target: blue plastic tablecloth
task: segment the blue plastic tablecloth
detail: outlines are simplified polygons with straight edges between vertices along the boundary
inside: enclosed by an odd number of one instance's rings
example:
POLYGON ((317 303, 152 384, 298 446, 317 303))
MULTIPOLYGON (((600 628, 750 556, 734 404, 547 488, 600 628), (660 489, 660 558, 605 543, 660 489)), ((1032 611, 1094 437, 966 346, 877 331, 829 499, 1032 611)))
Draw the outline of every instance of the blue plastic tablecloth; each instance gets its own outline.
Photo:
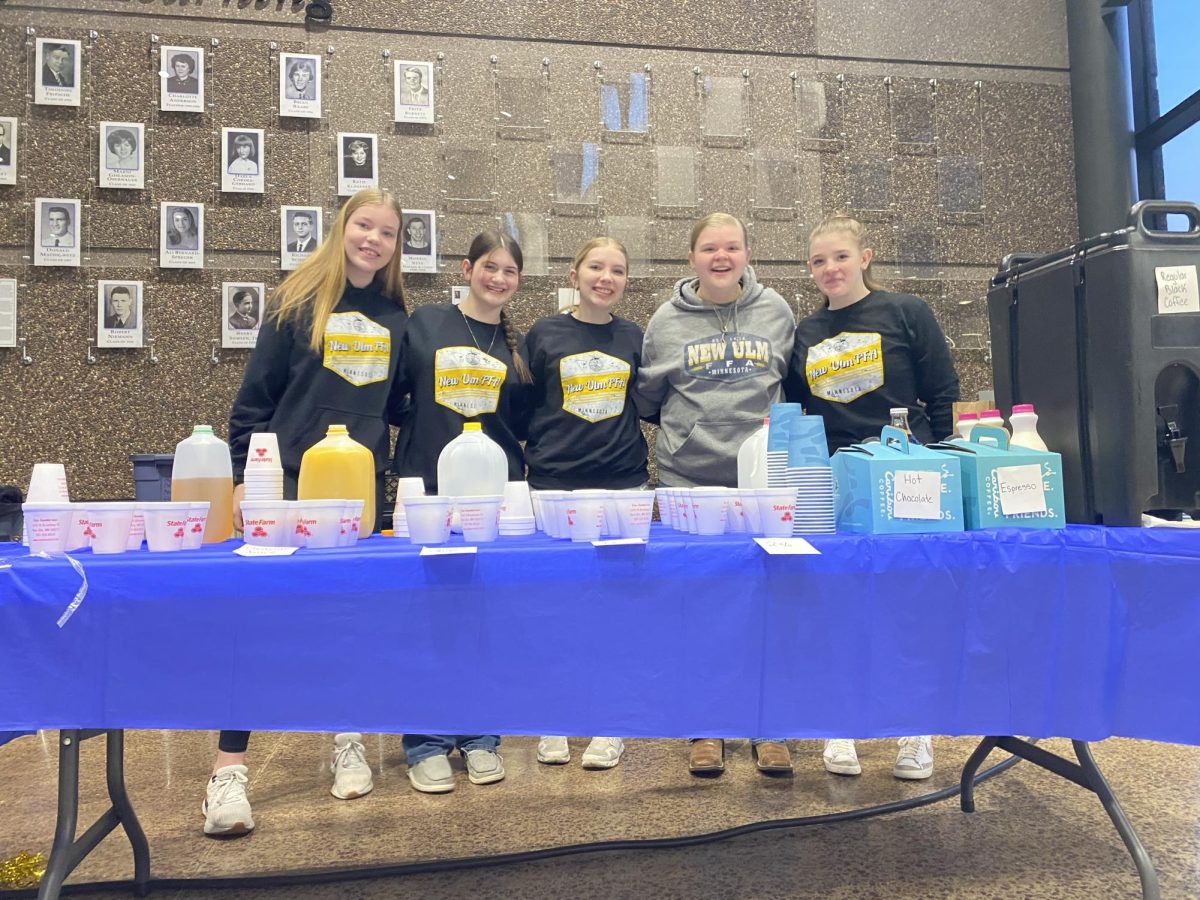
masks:
POLYGON ((376 536, 351 549, 300 552, 289 558, 243 559, 232 554, 236 541, 181 554, 77 555, 89 582, 86 598, 61 628, 56 624, 82 580, 66 560, 13 555, 0 566, 0 732, 59 727, 291 730, 657 736, 877 737, 908 734, 1014 734, 1094 740, 1116 735, 1200 744, 1200 535, 1180 530, 1070 527, 1062 531, 987 531, 935 536, 825 536, 811 538, 820 556, 768 556, 745 536, 689 537, 655 526, 649 545, 599 548, 536 537, 500 540, 470 556, 421 557, 406 541, 376 536))

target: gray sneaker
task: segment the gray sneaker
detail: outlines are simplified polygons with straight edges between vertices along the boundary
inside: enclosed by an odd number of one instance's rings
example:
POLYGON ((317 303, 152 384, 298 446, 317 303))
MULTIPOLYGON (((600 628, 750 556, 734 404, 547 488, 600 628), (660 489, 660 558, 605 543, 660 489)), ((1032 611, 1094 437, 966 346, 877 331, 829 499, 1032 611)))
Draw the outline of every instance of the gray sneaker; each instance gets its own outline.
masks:
POLYGON ((537 761, 544 764, 555 765, 565 764, 570 761, 570 752, 566 736, 542 736, 539 741, 537 747, 537 761))
POLYGON ((446 793, 454 790, 455 785, 451 767, 446 755, 441 753, 428 757, 408 769, 408 776, 414 788, 420 792, 429 793, 446 793))
POLYGON ((360 733, 342 733, 336 734, 331 766, 335 778, 330 792, 339 799, 354 799, 369 793, 373 788, 373 780, 371 770, 365 759, 365 753, 360 733))
POLYGON ((247 769, 244 765, 230 765, 218 769, 211 777, 207 785, 206 798, 202 806, 205 817, 204 834, 212 836, 232 836, 245 834, 254 829, 255 825, 246 793, 247 769))
POLYGON ((466 750, 466 761, 470 783, 478 785, 493 783, 502 780, 505 776, 505 772, 502 759, 498 753, 492 750, 482 749, 466 750))

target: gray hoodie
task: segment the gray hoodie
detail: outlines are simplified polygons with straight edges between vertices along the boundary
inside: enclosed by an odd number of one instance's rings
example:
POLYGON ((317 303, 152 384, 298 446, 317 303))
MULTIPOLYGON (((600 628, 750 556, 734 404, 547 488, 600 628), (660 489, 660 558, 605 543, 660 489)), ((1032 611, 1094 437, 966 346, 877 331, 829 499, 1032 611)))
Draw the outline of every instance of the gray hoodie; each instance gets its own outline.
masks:
POLYGON ((741 443, 759 428, 772 403, 781 401, 781 385, 786 373, 794 338, 795 316, 780 294, 759 284, 748 265, 741 280, 743 291, 734 303, 717 307, 698 298, 698 278, 685 278, 676 283, 672 299, 655 311, 646 330, 634 398, 641 417, 660 416, 655 453, 660 484, 671 486, 737 486, 737 456, 741 443))

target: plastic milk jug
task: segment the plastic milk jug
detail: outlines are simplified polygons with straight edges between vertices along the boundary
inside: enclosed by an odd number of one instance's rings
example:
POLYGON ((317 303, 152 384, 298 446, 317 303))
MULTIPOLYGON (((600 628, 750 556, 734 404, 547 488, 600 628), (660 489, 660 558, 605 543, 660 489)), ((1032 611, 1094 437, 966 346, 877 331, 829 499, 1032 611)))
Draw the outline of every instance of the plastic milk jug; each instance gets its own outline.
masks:
POLYGON ((743 442, 738 453, 738 489, 764 488, 768 487, 767 468, 767 453, 769 425, 770 420, 768 416, 763 421, 762 427, 743 442))
POLYGON ((507 458, 501 447, 484 433, 479 423, 468 422, 463 425, 463 433, 449 442, 440 452, 437 469, 438 495, 452 497, 502 495, 508 476, 507 458))
POLYGON ((1048 447, 1041 438, 1036 429, 1038 417, 1032 404, 1019 404, 1013 406, 1010 421, 1012 428, 1012 436, 1010 440, 1010 446, 1019 446, 1042 451, 1048 451, 1048 447))
POLYGON ((349 437, 347 425, 333 424, 328 427, 326 437, 308 449, 302 457, 298 483, 298 499, 360 499, 364 501, 359 538, 366 538, 372 533, 375 520, 375 496, 376 488, 374 455, 368 448, 349 437))
POLYGON ((980 412, 977 424, 983 426, 990 426, 999 428, 1008 431, 1001 413, 998 409, 991 409, 980 412))
POLYGON ((233 535, 232 504, 233 484, 231 459, 228 445, 214 434, 212 425, 196 425, 191 436, 176 445, 172 470, 171 501, 208 501, 210 505, 203 541, 207 544, 225 541, 233 535))
POLYGON ((979 419, 978 414, 971 412, 965 412, 959 415, 957 426, 957 434, 964 440, 969 441, 971 432, 978 423, 979 419))

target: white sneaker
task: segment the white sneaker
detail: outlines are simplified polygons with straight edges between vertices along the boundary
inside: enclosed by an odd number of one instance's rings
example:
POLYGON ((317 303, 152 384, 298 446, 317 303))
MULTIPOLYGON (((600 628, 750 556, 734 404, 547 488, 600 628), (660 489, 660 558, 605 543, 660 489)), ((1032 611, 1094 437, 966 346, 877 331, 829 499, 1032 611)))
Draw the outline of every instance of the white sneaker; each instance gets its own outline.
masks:
POLYGON ((453 791, 455 787, 453 772, 446 754, 439 753, 422 760, 415 765, 408 768, 408 775, 409 779, 415 789, 425 793, 445 793, 453 791))
POLYGON ((537 761, 544 764, 557 765, 568 763, 571 758, 566 736, 542 736, 539 741, 537 747, 537 761))
POLYGON ((582 766, 586 769, 608 769, 616 766, 619 762, 624 750, 623 742, 620 738, 594 737, 590 742, 582 757, 582 766))
POLYGON ((331 793, 339 799, 355 799, 368 793, 374 788, 371 770, 365 759, 365 753, 360 733, 341 733, 336 735, 330 768, 334 775, 331 793))
POLYGON ((201 808, 206 818, 204 828, 204 834, 216 836, 246 834, 255 827, 246 793, 247 769, 244 765, 230 765, 218 769, 211 777, 207 786, 206 798, 201 808))
POLYGON ((854 741, 849 739, 830 739, 825 741, 823 756, 824 767, 829 773, 844 775, 858 775, 862 772, 857 756, 854 741))
POLYGON ((482 749, 466 750, 466 763, 470 782, 477 785, 489 784, 502 780, 505 776, 505 772, 502 759, 498 753, 492 750, 482 749))
POLYGON ((932 739, 930 735, 899 738, 899 750, 893 773, 896 778, 907 780, 921 780, 929 778, 933 771, 932 739))

